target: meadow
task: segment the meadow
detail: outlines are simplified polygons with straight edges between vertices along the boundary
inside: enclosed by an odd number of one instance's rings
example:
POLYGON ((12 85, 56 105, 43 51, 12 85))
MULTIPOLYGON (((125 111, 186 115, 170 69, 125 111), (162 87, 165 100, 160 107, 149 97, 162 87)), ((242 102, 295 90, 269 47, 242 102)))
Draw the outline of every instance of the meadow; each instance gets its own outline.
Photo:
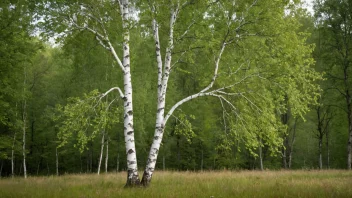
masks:
POLYGON ((352 171, 337 170, 321 171, 300 171, 236 171, 202 172, 184 172, 160 171, 155 173, 150 187, 146 188, 124 188, 126 177, 126 172, 103 174, 99 175, 93 174, 74 174, 60 176, 30 177, 26 179, 20 178, 4 178, 0 179, 0 197, 4 198, 9 197, 75 197, 79 198, 98 197, 192 197, 206 197, 210 198, 231 197, 332 197, 352 197, 352 171))

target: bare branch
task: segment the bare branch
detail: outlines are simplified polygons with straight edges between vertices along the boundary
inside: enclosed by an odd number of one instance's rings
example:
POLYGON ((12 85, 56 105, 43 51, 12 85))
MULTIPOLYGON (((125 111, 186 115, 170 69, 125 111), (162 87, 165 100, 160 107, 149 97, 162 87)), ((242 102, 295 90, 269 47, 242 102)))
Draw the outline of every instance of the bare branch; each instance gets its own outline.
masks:
POLYGON ((185 37, 183 36, 186 36, 190 29, 195 23, 195 20, 192 20, 191 24, 190 24, 182 35, 178 38, 175 40, 181 40, 185 37))
POLYGON ((212 88, 218 75, 218 71, 219 65, 220 60, 226 45, 226 44, 227 43, 223 42, 221 49, 217 58, 215 62, 215 67, 214 74, 212 80, 208 86, 201 91, 199 92, 203 93, 207 91, 211 88, 212 88))
POLYGON ((252 105, 257 108, 261 113, 263 111, 257 106, 249 99, 243 94, 239 94, 247 100, 247 101, 251 103, 251 105, 252 105))
POLYGON ((111 92, 115 90, 117 90, 119 93, 121 98, 124 98, 124 94, 123 93, 119 87, 114 87, 110 89, 104 93, 100 95, 100 99, 101 99, 111 92))

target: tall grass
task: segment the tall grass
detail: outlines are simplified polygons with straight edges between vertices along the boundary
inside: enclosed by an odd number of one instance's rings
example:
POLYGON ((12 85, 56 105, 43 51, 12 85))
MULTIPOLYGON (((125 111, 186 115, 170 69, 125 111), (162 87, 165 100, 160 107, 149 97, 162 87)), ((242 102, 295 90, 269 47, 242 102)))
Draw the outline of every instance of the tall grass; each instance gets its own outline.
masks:
POLYGON ((43 177, 30 177, 26 180, 21 178, 8 178, 0 180, 0 197, 77 197, 81 198, 90 197, 184 197, 211 197, 215 198, 220 197, 352 197, 352 171, 331 170, 331 171, 240 171, 233 172, 231 171, 207 172, 155 172, 151 186, 148 188, 124 188, 126 177, 126 173, 114 173, 98 175, 92 174, 71 175, 43 177))

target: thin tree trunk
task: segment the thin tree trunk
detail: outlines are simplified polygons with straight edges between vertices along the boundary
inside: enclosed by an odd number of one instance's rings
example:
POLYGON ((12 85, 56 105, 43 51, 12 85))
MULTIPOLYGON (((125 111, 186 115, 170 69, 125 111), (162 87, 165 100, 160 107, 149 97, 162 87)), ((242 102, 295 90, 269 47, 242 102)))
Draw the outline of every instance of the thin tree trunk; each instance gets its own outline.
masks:
POLYGON ((165 156, 163 156, 163 171, 165 171, 165 156))
POLYGON ((106 144, 106 148, 105 163, 105 173, 108 173, 108 162, 109 150, 109 146, 108 148, 109 144, 109 140, 107 137, 106 144))
POLYGON ((295 140, 296 134, 297 118, 294 121, 294 125, 292 137, 291 142, 289 153, 289 155, 288 168, 291 169, 292 165, 292 157, 293 151, 295 140))
POLYGON ((203 171, 204 159, 203 150, 202 148, 201 155, 201 171, 203 171))
POLYGON ((100 151, 101 150, 99 159, 98 166, 97 174, 99 175, 100 173, 101 166, 103 155, 104 146, 105 138, 105 131, 102 131, 101 147, 100 151))
POLYGON ((16 133, 15 131, 14 135, 12 147, 11 154, 11 175, 13 179, 15 174, 14 173, 15 164, 14 161, 15 156, 14 155, 14 150, 16 139, 16 133))
POLYGON ((48 162, 47 163, 47 175, 51 174, 50 173, 50 170, 48 162))
POLYGON ((56 146, 56 152, 55 150, 56 158, 56 175, 59 176, 59 166, 58 153, 58 149, 56 146))
POLYGON ((41 160, 39 160, 39 162, 37 166, 37 176, 39 174, 40 164, 41 164, 41 160))
POLYGON ((319 168, 321 171, 323 167, 322 160, 322 137, 320 137, 319 140, 319 168))
POLYGON ((23 164, 21 164, 19 172, 19 176, 20 175, 22 174, 22 170, 23 164))
POLYGON ((260 170, 264 171, 262 170, 264 170, 263 164, 262 149, 262 139, 263 138, 259 137, 259 143, 260 141, 259 150, 259 154, 260 166, 260 170))
MULTIPOLYGON (((15 130, 13 138, 13 142, 11 152, 11 175, 13 179, 15 175, 14 172, 15 165, 14 158, 15 160, 14 152, 16 140, 16 133, 17 129, 15 127, 15 130)), ((16 110, 15 117, 17 120, 17 101, 16 104, 16 110)))
POLYGON ((0 174, 0 179, 2 177, 2 173, 3 165, 3 160, 1 160, 0 174))
POLYGON ((89 152, 87 149, 86 154, 86 173, 89 173, 89 152))
POLYGON ((26 113, 27 107, 27 102, 25 97, 26 87, 26 76, 27 74, 25 68, 24 70, 24 76, 23 99, 23 115, 22 113, 23 126, 22 130, 23 134, 23 149, 22 147, 23 160, 24 178, 27 178, 26 159, 26 127, 27 117, 26 113))
POLYGON ((327 130, 326 133, 326 140, 327 154, 327 169, 330 169, 330 157, 329 142, 329 130, 327 130))
POLYGON ((282 151, 282 156, 283 168, 286 169, 287 169, 287 165, 286 150, 288 148, 283 148, 282 151))
MULTIPOLYGON (((347 146, 348 148, 347 147, 348 153, 348 159, 347 161, 348 165, 347 163, 348 167, 347 165, 348 170, 351 170, 352 156, 352 108, 351 110, 352 104, 348 104, 348 120, 349 124, 348 122, 349 130, 349 137, 347 146)), ((350 98, 349 100, 351 100, 350 98)))
POLYGON ((119 172, 119 152, 117 156, 116 167, 116 172, 119 172))
POLYGON ((90 157, 89 172, 91 173, 93 169, 93 144, 94 143, 90 142, 90 157))

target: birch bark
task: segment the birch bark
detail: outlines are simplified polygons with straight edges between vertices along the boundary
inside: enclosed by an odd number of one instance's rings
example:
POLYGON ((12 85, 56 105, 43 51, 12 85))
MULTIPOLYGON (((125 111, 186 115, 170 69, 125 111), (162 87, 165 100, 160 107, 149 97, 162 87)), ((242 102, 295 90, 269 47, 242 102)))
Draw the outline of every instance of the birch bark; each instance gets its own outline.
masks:
POLYGON ((23 91, 23 112, 22 116, 23 124, 22 128, 23 136, 23 143, 22 148, 23 160, 24 178, 27 178, 26 158, 26 128, 27 116, 26 112, 27 108, 27 101, 25 97, 26 87, 26 81, 27 75, 26 68, 24 68, 24 81, 23 86, 24 84, 23 91))
POLYGON ((125 145, 126 149, 127 161, 127 165, 128 173, 126 186, 130 186, 139 185, 140 182, 138 173, 136 152, 135 145, 134 133, 133 122, 132 87, 131 75, 130 68, 130 50, 129 43, 130 39, 129 32, 129 0, 119 0, 119 3, 122 17, 123 35, 123 60, 122 62, 124 70, 124 129, 125 145))
POLYGON ((163 73, 161 73, 162 69, 162 65, 160 49, 160 44, 157 21, 154 18, 153 23, 153 31, 156 50, 156 55, 158 67, 158 92, 157 105, 156 122, 154 135, 153 142, 151 146, 143 176, 141 182, 144 186, 148 186, 151 180, 155 167, 159 150, 163 136, 165 124, 164 119, 165 104, 167 88, 168 80, 170 75, 171 69, 172 52, 174 45, 174 27, 179 9, 179 3, 175 8, 171 8, 169 37, 168 44, 166 49, 165 62, 163 73))
POLYGON ((103 131, 102 134, 101 147, 99 159, 97 174, 99 175, 100 173, 102 161, 103 155, 104 145, 105 135, 105 131, 103 131))
POLYGON ((109 145, 109 141, 107 137, 106 144, 106 149, 105 164, 105 173, 109 172, 108 171, 108 157, 109 145))

